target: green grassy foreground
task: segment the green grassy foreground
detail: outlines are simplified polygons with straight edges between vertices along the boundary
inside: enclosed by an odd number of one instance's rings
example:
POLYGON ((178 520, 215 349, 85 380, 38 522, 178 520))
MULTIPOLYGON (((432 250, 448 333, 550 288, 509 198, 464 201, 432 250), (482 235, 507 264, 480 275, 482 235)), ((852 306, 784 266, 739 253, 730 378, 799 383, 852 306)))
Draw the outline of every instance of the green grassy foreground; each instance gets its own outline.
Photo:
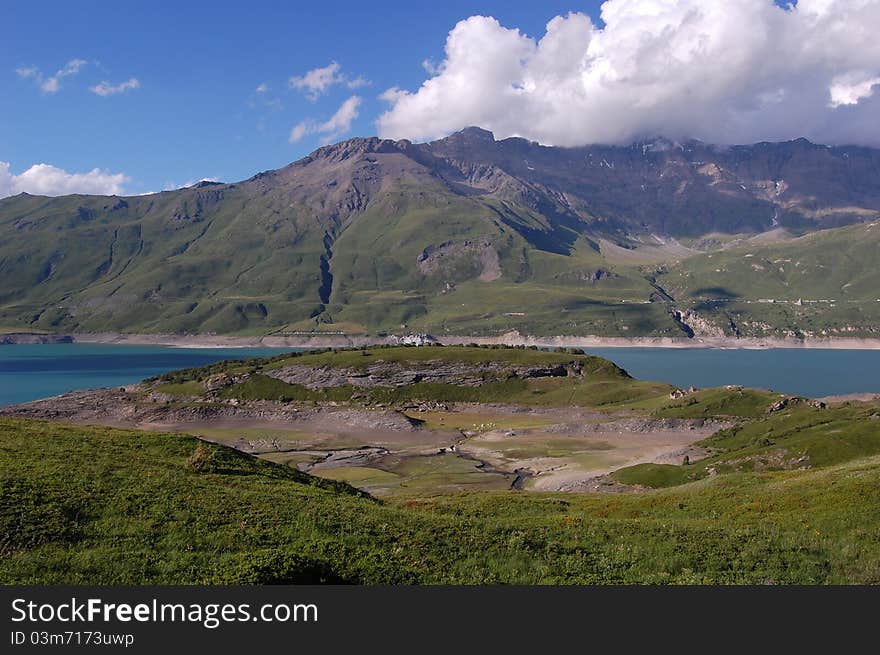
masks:
POLYGON ((746 421, 696 444, 710 449, 713 455, 690 465, 642 464, 618 470, 611 475, 615 480, 627 484, 658 488, 685 484, 708 476, 735 472, 826 467, 858 458, 880 454, 880 412, 874 403, 849 403, 829 409, 818 409, 801 402, 760 420, 746 421))
POLYGON ((807 471, 737 472, 706 478, 681 487, 633 495, 593 496, 520 493, 463 494, 385 504, 372 499, 343 484, 323 480, 190 437, 7 419, 0 420, 0 583, 164 584, 340 582, 375 584, 448 583, 880 583, 880 456, 862 457, 807 471))

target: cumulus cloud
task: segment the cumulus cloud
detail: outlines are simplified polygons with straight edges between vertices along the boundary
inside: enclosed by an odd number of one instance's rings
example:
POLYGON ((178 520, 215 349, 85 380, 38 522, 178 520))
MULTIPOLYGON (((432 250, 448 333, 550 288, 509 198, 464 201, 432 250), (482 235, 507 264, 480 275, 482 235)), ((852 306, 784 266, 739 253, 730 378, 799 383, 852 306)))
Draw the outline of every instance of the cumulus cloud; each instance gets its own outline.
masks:
POLYGON ((140 88, 140 81, 133 77, 115 85, 107 81, 102 81, 97 85, 90 87, 90 91, 95 94, 104 97, 124 93, 127 91, 140 88))
POLYGON ((844 105, 855 105, 865 98, 870 98, 874 92, 874 87, 880 85, 880 76, 871 77, 863 73, 856 73, 835 77, 829 89, 830 93, 830 106, 835 108, 844 105))
POLYGON ((129 177, 121 173, 114 173, 96 168, 86 173, 70 173, 60 168, 44 163, 34 165, 17 175, 12 173, 10 163, 0 161, 0 198, 25 192, 35 195, 55 196, 75 193, 105 195, 119 195, 124 193, 124 185, 130 181, 129 177))
POLYGON ((288 82, 290 87, 305 92, 307 99, 313 102, 326 93, 335 85, 344 85, 351 89, 361 88, 371 83, 361 75, 351 79, 341 72, 341 65, 334 61, 326 66, 313 69, 300 76, 292 76, 288 82))
POLYGON ((486 127, 500 137, 521 136, 548 144, 620 143, 660 135, 676 139, 692 137, 723 144, 804 137, 828 143, 850 142, 880 145, 880 46, 875 30, 880 23, 880 0, 803 0, 780 8, 771 0, 607 0, 601 7, 602 27, 580 12, 553 18, 537 40, 490 17, 474 16, 458 23, 447 36, 444 61, 425 67, 430 77, 414 92, 391 88, 380 96, 392 106, 376 121, 381 137, 432 140, 471 124, 486 127))
POLYGON ((26 79, 34 79, 44 93, 54 94, 61 88, 61 80, 65 77, 76 75, 88 62, 83 59, 73 59, 51 76, 45 79, 39 68, 35 66, 25 66, 17 68, 16 72, 19 77, 26 79))
POLYGON ((293 127, 289 136, 289 142, 293 144, 299 141, 308 135, 317 133, 323 136, 323 141, 327 142, 335 140, 350 131, 353 122, 359 115, 359 108, 362 102, 362 97, 355 95, 345 100, 331 118, 323 122, 319 122, 309 119, 300 122, 293 127))
POLYGON ((390 103, 395 104, 399 100, 409 95, 407 91, 401 89, 395 86, 388 89, 379 95, 379 99, 390 103))

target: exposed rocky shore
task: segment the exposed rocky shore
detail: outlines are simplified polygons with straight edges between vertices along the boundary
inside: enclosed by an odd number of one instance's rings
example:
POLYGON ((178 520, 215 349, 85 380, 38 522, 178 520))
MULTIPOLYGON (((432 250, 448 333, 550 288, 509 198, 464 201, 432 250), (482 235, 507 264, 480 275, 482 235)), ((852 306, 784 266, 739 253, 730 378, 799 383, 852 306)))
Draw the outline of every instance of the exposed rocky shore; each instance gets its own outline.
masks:
POLYGON ((45 344, 74 343, 74 338, 70 335, 59 335, 36 333, 11 333, 7 334, 0 334, 0 345, 23 344, 45 344))
MULTIPOLYGON (((542 336, 526 335, 514 331, 494 336, 443 335, 437 339, 446 345, 489 344, 520 345, 546 347, 614 348, 621 347, 751 349, 787 349, 791 348, 873 350, 880 350, 880 339, 847 337, 771 338, 732 337, 720 336, 687 338, 657 337, 608 337, 573 335, 542 336)), ((0 344, 83 343, 129 345, 148 345, 193 348, 234 348, 269 347, 286 348, 353 347, 398 344, 404 337, 394 336, 346 335, 339 333, 322 333, 282 336, 272 335, 248 337, 210 334, 153 334, 97 333, 47 334, 31 333, 10 333, 0 336, 0 344)))
POLYGON ((354 406, 337 406, 333 403, 323 407, 297 405, 267 401, 239 401, 215 402, 209 399, 188 398, 186 402, 179 402, 180 398, 152 391, 149 385, 138 384, 125 387, 77 391, 45 399, 0 408, 0 416, 133 427, 156 424, 180 424, 234 419, 238 420, 291 423, 309 422, 333 412, 335 418, 353 428, 410 431, 417 429, 418 423, 400 411, 365 409, 354 406))

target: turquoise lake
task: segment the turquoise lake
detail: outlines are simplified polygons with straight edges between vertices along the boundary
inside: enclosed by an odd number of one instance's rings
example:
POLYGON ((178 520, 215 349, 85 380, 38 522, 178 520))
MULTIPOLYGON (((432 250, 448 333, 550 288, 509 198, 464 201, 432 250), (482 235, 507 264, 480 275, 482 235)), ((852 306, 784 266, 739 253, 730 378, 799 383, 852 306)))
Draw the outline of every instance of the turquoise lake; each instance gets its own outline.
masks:
POLYGON ((808 397, 814 397, 869 392, 880 393, 880 350, 798 349, 777 349, 755 350, 725 349, 608 348, 604 349, 590 349, 591 353, 610 359, 625 369, 636 378, 669 382, 680 387, 709 387, 733 384, 766 389, 808 397))
MULTIPOLYGON (((590 352, 615 361, 636 378, 663 381, 683 387, 692 386, 703 387, 735 384, 769 389, 811 397, 863 392, 880 392, 880 351, 797 349, 754 350, 630 348, 590 349, 590 352)), ((0 346, 0 405, 12 404, 60 394, 72 390, 126 385, 169 370, 205 365, 218 360, 270 355, 291 350, 270 348, 183 348, 79 344, 0 346)))
POLYGON ((145 378, 176 369, 200 366, 224 359, 237 359, 278 354, 292 349, 256 348, 185 348, 80 344, 22 345, 0 345, 0 406, 53 396, 73 390, 120 386, 137 382, 145 378))

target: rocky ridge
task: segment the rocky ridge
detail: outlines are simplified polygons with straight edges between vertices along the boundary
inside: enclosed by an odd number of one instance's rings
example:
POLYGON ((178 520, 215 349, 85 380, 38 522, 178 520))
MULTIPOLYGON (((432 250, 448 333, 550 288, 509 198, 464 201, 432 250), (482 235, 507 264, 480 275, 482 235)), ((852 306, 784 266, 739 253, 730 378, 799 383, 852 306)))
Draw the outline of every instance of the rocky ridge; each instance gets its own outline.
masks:
POLYGON ((297 384, 313 389, 350 385, 358 387, 398 387, 418 383, 443 383, 474 387, 490 382, 502 381, 514 378, 563 377, 581 376, 583 372, 580 362, 543 366, 512 366, 497 362, 475 365, 438 360, 432 360, 421 363, 376 362, 362 368, 316 367, 301 365, 291 365, 265 372, 270 376, 291 384, 297 384))

